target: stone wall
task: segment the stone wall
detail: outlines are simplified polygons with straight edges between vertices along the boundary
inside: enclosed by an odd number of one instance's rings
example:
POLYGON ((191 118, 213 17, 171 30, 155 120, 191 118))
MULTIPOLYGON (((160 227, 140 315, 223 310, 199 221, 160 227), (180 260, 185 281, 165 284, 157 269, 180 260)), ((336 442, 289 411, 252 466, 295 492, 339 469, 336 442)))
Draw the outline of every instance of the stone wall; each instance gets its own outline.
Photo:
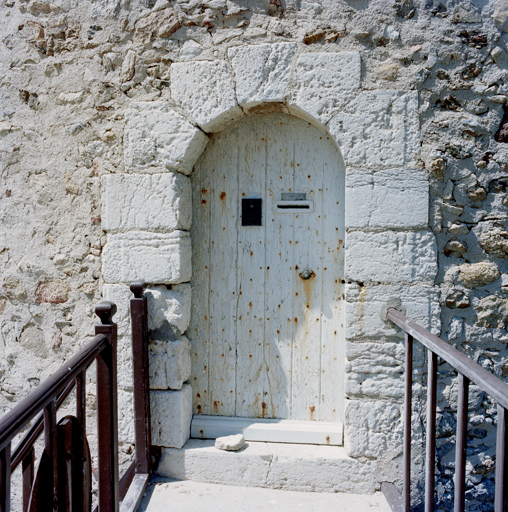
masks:
MULTIPOLYGON (((132 453, 129 407, 133 383, 130 377, 125 314, 129 280, 140 277, 157 286, 150 286, 154 403, 189 394, 186 330, 190 313, 189 229, 191 205, 189 175, 211 132, 246 113, 259 111, 268 100, 323 127, 337 140, 347 165, 347 205, 359 205, 347 214, 346 442, 350 455, 361 460, 379 460, 395 471, 400 470, 402 346, 399 333, 381 317, 388 304, 396 304, 498 376, 506 377, 508 302, 507 150, 508 6, 506 0, 332 0, 88 1, 2 0, 0 7, 0 218, 0 315, 0 407, 7 411, 91 337, 94 322, 93 307, 103 296, 119 302, 123 461, 132 453), (147 260, 152 262, 145 276, 135 272, 147 260), (173 274, 159 272, 168 263, 173 274)), ((468 461, 468 496, 479 510, 492 510, 493 450, 496 416, 491 399, 472 388, 470 442, 475 449, 468 461)), ((441 365, 438 455, 438 496, 443 511, 451 508, 457 378, 447 365, 441 365)), ((424 430, 424 356, 417 352, 414 414, 415 431, 424 430)), ((421 463, 421 436, 415 436, 416 470, 421 463)), ((171 447, 183 438, 159 441, 171 447)), ((181 400, 181 418, 190 415, 181 400)))

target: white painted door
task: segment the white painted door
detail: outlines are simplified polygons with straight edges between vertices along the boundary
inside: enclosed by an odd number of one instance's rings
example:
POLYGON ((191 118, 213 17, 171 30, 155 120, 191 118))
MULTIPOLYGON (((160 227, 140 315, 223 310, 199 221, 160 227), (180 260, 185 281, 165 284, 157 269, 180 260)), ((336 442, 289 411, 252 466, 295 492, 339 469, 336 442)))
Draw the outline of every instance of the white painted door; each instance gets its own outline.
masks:
POLYGON ((344 166, 336 147, 327 135, 308 123, 288 115, 271 114, 246 117, 213 137, 195 168, 193 176, 193 308, 189 337, 192 343, 194 408, 196 414, 258 418, 335 421, 342 421, 343 383, 343 304, 344 166), (262 220, 260 226, 242 226, 242 199, 262 199, 262 220))

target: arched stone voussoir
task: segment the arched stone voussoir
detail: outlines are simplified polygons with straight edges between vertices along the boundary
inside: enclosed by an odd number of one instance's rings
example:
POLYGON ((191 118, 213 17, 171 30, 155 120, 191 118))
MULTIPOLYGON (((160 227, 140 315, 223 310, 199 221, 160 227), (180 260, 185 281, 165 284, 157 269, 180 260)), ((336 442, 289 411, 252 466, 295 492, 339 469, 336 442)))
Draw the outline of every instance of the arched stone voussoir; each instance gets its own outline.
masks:
POLYGON ((359 93, 361 78, 361 60, 359 52, 344 52, 335 54, 329 53, 306 53, 298 56, 294 65, 291 80, 286 96, 286 102, 290 113, 307 120, 315 124, 324 126, 328 121, 359 93))
POLYGON ((275 43, 273 44, 263 44, 245 47, 236 47, 228 49, 228 58, 233 68, 235 79, 237 100, 240 106, 248 112, 265 103, 284 103, 290 81, 291 69, 291 63, 297 51, 297 43, 275 43))
POLYGON ((192 123, 196 124, 205 132, 210 133, 220 131, 228 124, 238 119, 244 115, 236 100, 236 95, 232 76, 226 61, 193 61, 174 63, 170 68, 170 85, 172 98, 178 106, 182 108, 192 123))
POLYGON ((194 164, 206 146, 208 138, 201 130, 189 123, 185 117, 177 113, 166 102, 158 101, 156 102, 139 102, 131 104, 126 116, 126 123, 124 140, 125 164, 127 172, 144 173, 160 173, 162 169, 172 169, 189 175, 194 164))

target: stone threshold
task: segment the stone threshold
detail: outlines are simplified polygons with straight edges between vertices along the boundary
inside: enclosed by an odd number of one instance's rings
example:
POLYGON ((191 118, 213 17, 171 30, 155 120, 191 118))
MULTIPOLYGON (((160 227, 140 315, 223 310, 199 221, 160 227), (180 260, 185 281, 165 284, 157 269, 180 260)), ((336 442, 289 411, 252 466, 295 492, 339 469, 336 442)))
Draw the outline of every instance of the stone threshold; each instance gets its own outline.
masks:
POLYGON ((242 434, 246 441, 262 441, 272 443, 282 443, 343 446, 343 424, 337 422, 265 419, 200 415, 194 415, 191 424, 191 437, 197 439, 215 439, 219 437, 242 434))
POLYGON ((380 483, 375 479, 379 474, 376 461, 361 462, 348 456, 344 447, 256 442, 248 442, 246 447, 237 452, 228 452, 219 450, 214 447, 214 440, 206 440, 190 439, 182 449, 163 448, 157 474, 164 477, 208 483, 299 491, 371 494, 380 489, 380 483))

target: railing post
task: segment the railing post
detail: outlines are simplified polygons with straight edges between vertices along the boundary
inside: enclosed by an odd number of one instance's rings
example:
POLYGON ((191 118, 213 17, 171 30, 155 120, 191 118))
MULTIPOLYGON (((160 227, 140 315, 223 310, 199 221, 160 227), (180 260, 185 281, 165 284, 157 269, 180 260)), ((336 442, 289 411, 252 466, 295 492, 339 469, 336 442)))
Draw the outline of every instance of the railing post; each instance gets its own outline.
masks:
POLYGON ((44 411, 44 426, 45 450, 51 470, 51 480, 52 488, 50 493, 48 493, 52 499, 52 510, 57 511, 58 509, 58 481, 57 458, 57 442, 56 399, 53 399, 46 407, 44 411))
POLYGON ((9 442, 0 452, 0 512, 10 512, 10 494, 11 472, 11 445, 9 442))
POLYGON ((111 302, 103 302, 97 306, 95 311, 102 323, 95 328, 96 335, 103 334, 108 338, 109 346, 101 351, 97 358, 97 388, 98 424, 99 494, 99 512, 119 512, 119 478, 118 455, 118 422, 117 399, 117 325, 113 323, 112 318, 117 309, 115 304, 111 302))
POLYGON ((459 372, 458 379, 458 401, 457 422, 456 445, 455 478, 454 512, 464 512, 465 508, 465 480, 466 460, 467 438, 468 404, 470 380, 459 372))
POLYGON ((132 339, 133 361, 134 396, 135 428, 136 458, 136 473, 151 474, 151 433, 150 410, 149 377, 148 340, 147 299, 143 295, 145 284, 142 280, 131 283, 130 289, 135 296, 131 300, 132 339))
POLYGON ((428 378, 427 407, 427 426, 426 449, 426 460, 425 469, 426 473, 425 484, 425 512, 434 512, 435 471, 436 431, 436 411, 437 389, 437 376, 438 356, 433 352, 428 349, 428 378))
POLYGON ((498 412, 497 419, 497 437, 496 460, 495 487, 495 512, 508 512, 508 455, 507 451, 508 433, 508 416, 504 407, 498 404, 497 408, 498 412))
POLYGON ((411 423, 412 401, 412 377, 413 355, 413 337, 407 333, 405 335, 406 349, 405 356, 405 400, 404 423, 404 465, 403 488, 403 494, 404 508, 405 512, 410 512, 411 503, 410 502, 411 470, 411 423))

